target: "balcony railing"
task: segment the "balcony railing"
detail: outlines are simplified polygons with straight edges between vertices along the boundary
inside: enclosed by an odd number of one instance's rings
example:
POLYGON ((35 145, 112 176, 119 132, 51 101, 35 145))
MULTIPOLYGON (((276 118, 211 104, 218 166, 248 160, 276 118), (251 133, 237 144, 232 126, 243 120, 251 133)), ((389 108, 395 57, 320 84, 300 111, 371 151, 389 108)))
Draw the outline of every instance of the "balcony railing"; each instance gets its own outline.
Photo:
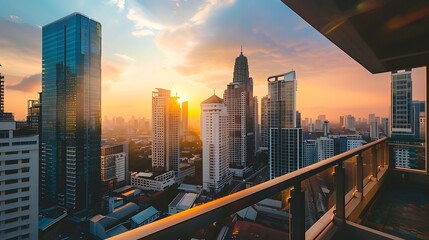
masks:
MULTIPOLYGON (((187 236, 192 232, 228 217, 243 209, 275 195, 281 196, 280 201, 284 201, 289 214, 288 233, 291 239, 312 239, 327 234, 336 234, 343 226, 348 225, 346 219, 357 218, 380 187, 389 164, 389 145, 386 137, 346 152, 274 179, 198 206, 110 238, 111 239, 177 239, 183 236, 187 236), (308 204, 306 207, 306 196, 305 192, 316 179, 326 178, 323 184, 326 197, 324 207, 323 216, 317 216, 315 222, 308 221, 308 204)), ((315 203, 317 207, 323 203, 315 203)), ((317 198, 310 201, 318 201, 317 198)))

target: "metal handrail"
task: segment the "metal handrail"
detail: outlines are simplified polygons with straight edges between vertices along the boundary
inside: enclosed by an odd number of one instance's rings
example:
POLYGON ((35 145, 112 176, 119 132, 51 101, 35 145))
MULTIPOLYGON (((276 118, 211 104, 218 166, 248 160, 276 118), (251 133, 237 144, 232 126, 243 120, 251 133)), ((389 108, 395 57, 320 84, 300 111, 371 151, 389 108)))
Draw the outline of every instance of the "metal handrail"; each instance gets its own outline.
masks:
POLYGON ((179 238, 184 235, 189 234, 190 230, 195 231, 212 223, 220 219, 228 216, 275 194, 283 190, 293 186, 329 168, 339 165, 345 161, 381 143, 385 142, 389 139, 385 137, 352 150, 343 153, 322 161, 279 177, 224 197, 195 207, 137 228, 108 239, 114 240, 125 239, 166 239, 179 238))

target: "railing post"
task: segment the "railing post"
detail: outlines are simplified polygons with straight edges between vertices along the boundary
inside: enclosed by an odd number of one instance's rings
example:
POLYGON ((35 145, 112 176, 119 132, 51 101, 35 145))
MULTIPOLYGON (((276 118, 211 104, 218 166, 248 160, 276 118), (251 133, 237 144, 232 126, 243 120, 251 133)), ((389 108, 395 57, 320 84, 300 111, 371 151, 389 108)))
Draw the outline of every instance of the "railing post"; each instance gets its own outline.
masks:
POLYGON ((294 185, 294 189, 291 192, 291 211, 292 215, 291 224, 291 239, 294 240, 304 240, 305 238, 305 196, 304 192, 301 191, 301 182, 298 182, 298 183, 294 185))
POLYGON ((363 196, 363 159, 361 154, 358 154, 357 159, 357 190, 361 195, 362 198, 363 196))
POLYGON ((336 206, 335 217, 338 224, 343 225, 345 222, 345 170, 343 166, 343 163, 341 163, 335 167, 335 173, 336 193, 336 206))
POLYGON ((372 151, 371 166, 372 170, 372 174, 373 178, 377 180, 378 169, 377 158, 377 149, 376 147, 378 146, 373 146, 371 150, 372 151))

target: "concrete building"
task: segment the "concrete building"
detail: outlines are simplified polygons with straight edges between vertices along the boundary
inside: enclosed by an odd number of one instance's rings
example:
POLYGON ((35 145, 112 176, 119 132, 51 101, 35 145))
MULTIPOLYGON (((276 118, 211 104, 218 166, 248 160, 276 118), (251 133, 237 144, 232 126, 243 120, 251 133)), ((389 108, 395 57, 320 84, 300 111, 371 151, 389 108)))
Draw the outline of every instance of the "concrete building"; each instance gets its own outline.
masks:
POLYGON ((321 137, 316 140, 317 150, 317 160, 320 161, 321 161, 334 156, 334 140, 330 138, 325 137, 321 137))
POLYGON ((318 157, 317 153, 317 149, 316 140, 304 140, 303 146, 304 148, 303 159, 304 157, 303 163, 303 167, 305 167, 317 162, 318 157))
POLYGON ((133 216, 130 220, 132 229, 135 228, 148 224, 157 220, 160 216, 160 212, 153 207, 152 206, 148 208, 133 216))
POLYGON ((232 175, 229 170, 228 151, 228 117, 227 108, 222 99, 215 95, 213 95, 201 103, 201 134, 203 149, 202 154, 203 168, 202 166, 203 189, 207 191, 216 193, 220 191, 232 181, 232 175))
POLYGON ((131 185, 141 189, 144 190, 163 191, 175 183, 175 175, 174 171, 169 171, 161 173, 145 172, 135 172, 131 174, 131 185))
POLYGON ((247 57, 241 52, 235 61, 233 77, 233 82, 227 85, 227 88, 224 93, 224 102, 227 107, 228 117, 229 145, 228 160, 229 158, 229 166, 234 173, 238 176, 243 176, 244 173, 250 170, 248 163, 252 161, 255 153, 255 128, 253 89, 253 79, 249 75, 249 69, 247 57))
POLYGON ((108 191, 125 185, 129 182, 128 163, 128 144, 118 143, 112 144, 104 144, 101 148, 101 175, 102 185, 103 191, 108 191))
POLYGON ((197 194, 193 193, 179 193, 168 206, 168 213, 171 215, 181 212, 188 209, 192 207, 194 203, 198 196, 197 194))
MULTIPOLYGON (((416 138, 424 139, 424 137, 422 138, 420 136, 420 116, 423 112, 423 116, 425 113, 425 101, 412 101, 412 120, 413 126, 414 138, 416 138)), ((424 133, 424 128, 423 131, 424 133)))
POLYGON ((157 88, 157 91, 152 92, 152 166, 155 171, 174 171, 177 176, 179 171, 180 147, 180 121, 181 111, 177 96, 170 96, 170 91, 165 89, 157 88))
POLYGON ((375 140, 379 138, 379 132, 378 123, 375 121, 370 123, 370 129, 369 131, 371 140, 375 140))
POLYGON ((8 118, 3 120, 0 116, 0 212, 0 239, 38 239, 38 213, 39 203, 38 199, 39 181, 39 154, 38 135, 14 137, 14 132, 16 129, 16 123, 8 118))
POLYGON ((364 140, 360 139, 347 139, 347 151, 360 147, 366 143, 364 140))

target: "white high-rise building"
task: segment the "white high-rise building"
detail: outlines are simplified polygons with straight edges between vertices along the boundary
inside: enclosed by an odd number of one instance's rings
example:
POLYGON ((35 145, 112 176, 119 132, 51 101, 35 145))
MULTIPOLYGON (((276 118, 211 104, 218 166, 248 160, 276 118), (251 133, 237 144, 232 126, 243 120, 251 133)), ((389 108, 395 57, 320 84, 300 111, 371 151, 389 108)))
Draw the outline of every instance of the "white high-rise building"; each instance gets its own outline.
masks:
POLYGON ((348 137, 347 142, 347 151, 360 147, 366 143, 364 140, 360 139, 349 139, 348 137))
POLYGON ((374 140, 379 138, 379 134, 378 123, 375 121, 370 123, 370 137, 373 141, 374 140))
POLYGON ((154 171, 175 171, 176 176, 178 176, 179 169, 180 147, 179 148, 180 140, 180 129, 181 111, 177 96, 170 96, 170 90, 157 88, 157 91, 152 92, 152 166, 154 171))
POLYGON ((232 173, 229 172, 228 149, 228 117, 227 108, 222 99, 215 95, 214 95, 201 103, 201 134, 203 150, 202 157, 203 165, 202 169, 203 189, 207 191, 216 193, 222 190, 224 186, 230 183, 232 179, 232 173))
POLYGON ((16 128, 16 123, 13 121, 0 121, 0 203, 0 239, 38 239, 38 213, 39 203, 38 199, 39 195, 39 153, 38 136, 36 135, 14 138, 13 133, 16 128))
POLYGON ((333 139, 326 137, 321 137, 316 140, 317 150, 317 160, 320 161, 321 161, 334 156, 334 139, 333 139))

